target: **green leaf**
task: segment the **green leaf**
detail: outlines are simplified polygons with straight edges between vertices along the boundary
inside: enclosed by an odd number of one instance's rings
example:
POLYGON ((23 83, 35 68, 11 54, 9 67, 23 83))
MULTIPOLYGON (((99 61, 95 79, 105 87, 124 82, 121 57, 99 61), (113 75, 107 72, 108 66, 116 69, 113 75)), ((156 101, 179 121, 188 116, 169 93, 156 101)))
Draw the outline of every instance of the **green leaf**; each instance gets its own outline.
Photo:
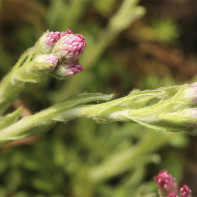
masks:
POLYGON ((0 129, 2 129, 14 123, 18 120, 21 113, 21 108, 18 109, 11 113, 5 116, 0 119, 0 129))

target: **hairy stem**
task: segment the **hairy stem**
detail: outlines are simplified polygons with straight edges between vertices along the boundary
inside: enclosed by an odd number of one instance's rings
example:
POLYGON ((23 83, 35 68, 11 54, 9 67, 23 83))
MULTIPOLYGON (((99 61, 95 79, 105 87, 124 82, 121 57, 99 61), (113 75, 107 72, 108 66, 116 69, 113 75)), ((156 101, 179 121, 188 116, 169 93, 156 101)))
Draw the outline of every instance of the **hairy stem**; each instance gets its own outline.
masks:
POLYGON ((110 101, 112 99, 112 95, 95 94, 83 94, 65 101, 31 116, 21 119, 20 121, 0 130, 0 142, 17 139, 25 136, 32 135, 43 132, 55 124, 56 121, 65 122, 80 117, 90 118, 100 123, 105 123, 117 121, 127 122, 134 122, 155 130, 165 132, 169 132, 186 131, 190 133, 196 134, 196 124, 197 120, 196 111, 197 110, 196 105, 192 100, 194 98, 194 94, 196 90, 196 84, 188 85, 186 85, 161 88, 157 90, 138 91, 138 90, 133 91, 128 95, 124 97, 110 101), (86 104, 88 103, 97 101, 108 101, 100 104, 86 104))
POLYGON ((79 96, 65 101, 61 103, 40 112, 34 115, 23 118, 17 122, 1 130, 0 131, 0 143, 12 140, 14 140, 27 136, 34 135, 38 133, 40 133, 44 131, 55 124, 55 122, 60 121, 61 121, 65 122, 83 115, 81 113, 81 111, 82 107, 75 107, 80 104, 97 101, 105 101, 110 100, 113 96, 114 95, 93 94, 89 94, 83 95, 83 94, 79 96))
POLYGON ((0 84, 0 114, 1 114, 10 106, 17 95, 21 92, 24 87, 24 83, 22 81, 16 80, 16 76, 20 76, 26 74, 23 71, 21 66, 25 67, 26 66, 28 65, 33 55, 32 49, 28 49, 30 50, 25 51, 18 61, 14 66, 10 72, 4 77, 0 84))

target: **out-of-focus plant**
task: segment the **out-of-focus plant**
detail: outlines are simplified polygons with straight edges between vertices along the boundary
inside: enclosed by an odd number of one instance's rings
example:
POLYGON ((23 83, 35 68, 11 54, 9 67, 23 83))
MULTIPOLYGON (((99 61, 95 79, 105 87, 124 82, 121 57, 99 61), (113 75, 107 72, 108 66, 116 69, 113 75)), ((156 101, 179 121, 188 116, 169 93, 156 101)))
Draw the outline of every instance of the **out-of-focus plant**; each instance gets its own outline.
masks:
POLYGON ((145 41, 155 41, 166 45, 175 42, 178 37, 180 33, 180 30, 178 26, 171 18, 163 17, 162 18, 154 19, 149 26, 139 24, 137 27, 137 31, 133 31, 133 33, 132 33, 135 37, 136 38, 145 41))

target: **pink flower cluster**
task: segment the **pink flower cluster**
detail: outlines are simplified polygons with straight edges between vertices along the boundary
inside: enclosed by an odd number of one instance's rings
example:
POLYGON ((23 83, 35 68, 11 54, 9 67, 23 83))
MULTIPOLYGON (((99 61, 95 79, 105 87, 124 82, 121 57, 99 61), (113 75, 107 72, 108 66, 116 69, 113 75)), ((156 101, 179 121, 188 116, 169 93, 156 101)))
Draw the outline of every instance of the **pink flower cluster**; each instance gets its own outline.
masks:
POLYGON ((57 68, 58 70, 58 65, 64 66, 64 72, 66 69, 66 72, 62 73, 62 77, 64 75, 69 76, 77 73, 82 71, 83 69, 82 65, 80 65, 78 61, 80 56, 83 52, 86 45, 85 39, 82 35, 78 34, 73 34, 71 30, 68 29, 64 32, 48 32, 43 35, 40 40, 40 53, 42 54, 46 54, 50 57, 47 59, 46 57, 46 63, 50 63, 47 61, 53 61, 53 68, 57 68), (58 61, 55 60, 58 59, 58 61))
POLYGON ((164 169, 165 170, 161 170, 158 176, 154 177, 155 182, 158 184, 159 190, 162 196, 165 197, 191 197, 192 195, 191 196, 192 191, 191 190, 187 185, 183 185, 180 189, 180 191, 178 185, 174 177, 170 174, 164 169))

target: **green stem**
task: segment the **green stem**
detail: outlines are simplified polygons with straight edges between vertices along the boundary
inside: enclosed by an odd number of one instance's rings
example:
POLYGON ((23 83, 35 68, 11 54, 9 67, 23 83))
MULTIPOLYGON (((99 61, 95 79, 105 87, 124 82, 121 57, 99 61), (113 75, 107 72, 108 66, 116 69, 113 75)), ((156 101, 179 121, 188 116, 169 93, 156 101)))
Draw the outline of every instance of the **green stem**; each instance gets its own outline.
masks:
POLYGON ((134 122, 155 130, 170 132, 168 131, 187 131, 196 134, 196 124, 197 118, 194 113, 196 109, 195 106, 188 103, 189 97, 185 99, 185 90, 189 96, 191 94, 195 91, 190 85, 183 85, 181 86, 177 86, 162 88, 157 90, 137 91, 133 91, 127 96, 110 101, 113 95, 93 94, 83 94, 55 105, 34 115, 24 118, 8 127, 1 130, 0 133, 0 141, 4 142, 5 141, 17 139, 29 135, 35 135, 36 132, 41 132, 51 126, 57 121, 64 122, 80 117, 90 118, 96 121, 103 123, 117 121, 124 121, 134 122), (109 101, 100 104, 82 105, 90 102, 94 102, 96 101, 109 101), (170 115, 168 119, 167 113, 170 115))
POLYGON ((55 124, 55 122, 60 121, 61 121, 65 122, 78 117, 81 116, 81 110, 79 110, 84 108, 82 107, 74 107, 79 105, 80 104, 91 102, 100 101, 106 101, 111 99, 113 95, 93 94, 89 94, 83 95, 83 94, 79 96, 65 101, 61 103, 40 112, 36 114, 22 119, 8 127, 5 128, 0 131, 0 143, 2 143, 10 140, 14 140, 27 136, 36 134, 44 131, 55 124))
POLYGON ((20 67, 28 56, 30 51, 28 50, 26 51, 25 51, 23 55, 22 55, 18 61, 14 66, 10 72, 4 77, 0 84, 0 114, 2 114, 11 104, 15 98, 15 97, 20 91, 23 87, 23 83, 22 83, 18 81, 13 80, 13 77, 18 68, 20 67))
POLYGON ((24 81, 23 80, 19 80, 27 76, 28 78, 28 74, 26 71, 28 65, 29 65, 32 58, 35 52, 34 48, 31 48, 26 51, 23 54, 19 59, 12 69, 3 79, 0 84, 0 114, 3 114, 6 109, 11 105, 16 97, 23 89, 25 85, 24 81))

